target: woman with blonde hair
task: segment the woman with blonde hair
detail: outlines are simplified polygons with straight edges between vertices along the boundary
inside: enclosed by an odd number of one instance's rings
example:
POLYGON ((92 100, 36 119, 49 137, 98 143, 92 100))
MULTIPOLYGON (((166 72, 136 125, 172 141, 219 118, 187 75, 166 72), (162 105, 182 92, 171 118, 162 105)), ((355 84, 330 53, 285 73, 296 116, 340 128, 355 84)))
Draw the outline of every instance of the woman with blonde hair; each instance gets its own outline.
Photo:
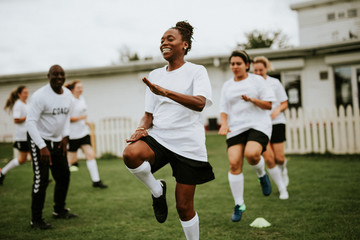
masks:
POLYGON ((267 58, 263 56, 253 58, 253 63, 254 73, 263 77, 274 92, 276 99, 272 104, 272 108, 269 114, 270 114, 272 121, 272 132, 270 140, 267 146, 266 150, 263 154, 269 174, 276 184, 280 193, 279 199, 285 200, 289 198, 287 188, 289 181, 287 172, 284 148, 285 136, 285 126, 286 120, 283 112, 288 108, 288 99, 285 90, 279 80, 267 75, 267 71, 272 70, 272 66, 267 58))
POLYGON ((93 183, 91 186, 101 188, 107 188, 107 185, 103 184, 101 180, 100 180, 97 163, 95 158, 95 154, 91 144, 88 126, 86 121, 87 117, 87 106, 85 100, 82 95, 83 89, 82 84, 80 80, 75 80, 71 83, 64 85, 73 93, 73 106, 70 112, 70 134, 69 138, 68 161, 69 165, 71 170, 72 170, 71 166, 78 162, 77 155, 77 151, 80 147, 84 153, 87 160, 86 162, 90 175, 91 179, 93 183))
POLYGON ((16 125, 16 132, 14 137, 15 141, 13 147, 19 150, 19 156, 11 160, 5 167, 1 169, 0 174, 0 185, 2 185, 5 177, 5 174, 12 169, 20 165, 25 163, 27 161, 27 157, 30 151, 27 141, 27 131, 25 126, 25 122, 27 113, 27 108, 26 101, 29 94, 28 90, 25 86, 21 85, 11 92, 9 98, 8 98, 4 107, 4 110, 12 114, 14 121, 16 125))

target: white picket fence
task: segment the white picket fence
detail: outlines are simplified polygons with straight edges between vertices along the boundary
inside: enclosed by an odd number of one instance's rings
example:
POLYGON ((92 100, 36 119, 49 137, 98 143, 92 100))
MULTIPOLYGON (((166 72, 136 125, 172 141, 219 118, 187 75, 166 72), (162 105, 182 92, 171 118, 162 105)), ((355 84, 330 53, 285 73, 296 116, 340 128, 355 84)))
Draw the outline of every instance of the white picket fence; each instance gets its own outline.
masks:
POLYGON ((286 138, 285 153, 298 153, 302 154, 307 153, 325 153, 327 152, 335 154, 360 154, 360 122, 359 109, 355 107, 354 112, 351 106, 348 106, 345 111, 344 107, 340 106, 338 110, 335 107, 331 109, 313 109, 309 111, 303 111, 300 107, 297 111, 293 109, 285 111, 287 121, 286 128, 286 138))
MULTIPOLYGON (((300 108, 297 111, 296 109, 286 110, 285 115, 287 120, 286 129, 286 136, 287 140, 285 146, 285 152, 289 154, 324 153, 328 152, 334 154, 360 154, 360 122, 359 109, 353 109, 349 106, 345 109, 341 105, 338 111, 335 107, 332 109, 314 109, 309 111, 305 111, 300 108)), ((117 118, 108 118, 100 120, 95 126, 95 136, 97 157, 109 153, 114 155, 121 156, 123 151, 127 144, 125 140, 130 137, 136 128, 138 123, 128 118, 115 117, 117 118)))
POLYGON ((123 151, 127 145, 126 141, 134 132, 137 127, 138 123, 129 118, 117 117, 109 118, 102 119, 95 125, 96 153, 98 157, 104 154, 112 154, 118 156, 122 156, 123 151))

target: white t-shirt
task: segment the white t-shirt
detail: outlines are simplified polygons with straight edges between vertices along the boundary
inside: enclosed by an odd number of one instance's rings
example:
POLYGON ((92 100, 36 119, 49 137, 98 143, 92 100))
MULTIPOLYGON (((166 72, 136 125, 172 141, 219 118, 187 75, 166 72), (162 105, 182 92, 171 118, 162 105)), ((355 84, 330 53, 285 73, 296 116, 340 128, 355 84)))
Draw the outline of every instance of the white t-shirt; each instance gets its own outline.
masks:
MULTIPOLYGON (((280 106, 281 102, 288 100, 288 98, 285 90, 279 80, 275 78, 268 76, 267 76, 266 80, 271 87, 275 95, 276 99, 276 101, 272 102, 272 109, 270 113, 277 107, 280 106)), ((284 113, 282 112, 280 112, 279 116, 278 116, 274 119, 272 119, 272 124, 279 124, 283 123, 284 124, 286 123, 286 119, 284 113)))
MULTIPOLYGON (((85 119, 80 119, 82 120, 71 122, 70 123, 70 139, 79 139, 89 134, 89 129, 86 123, 85 119)), ((78 99, 73 96, 72 98, 73 106, 70 112, 70 117, 78 117, 86 114, 87 112, 87 106, 84 98, 81 95, 78 99)))
MULTIPOLYGON (((21 118, 26 117, 27 113, 27 105, 19 99, 15 101, 15 103, 12 110, 13 115, 13 119, 17 119, 21 118)), ((24 122, 16 124, 15 141, 27 141, 27 131, 25 123, 25 120, 24 122)))
POLYGON ((262 109, 251 102, 247 102, 241 99, 242 94, 247 96, 247 97, 259 99, 265 101, 275 101, 276 99, 273 92, 266 82, 264 78, 260 76, 249 73, 246 79, 240 81, 236 81, 232 78, 225 82, 222 88, 220 102, 220 112, 226 113, 228 116, 228 123, 230 131, 227 135, 227 138, 230 138, 251 129, 251 128, 262 132, 270 138, 272 129, 271 118, 268 111, 262 109))
POLYGON ((29 134, 37 146, 41 149, 46 146, 44 139, 56 142, 61 141, 63 137, 69 136, 70 116, 69 112, 70 112, 72 105, 72 94, 69 89, 62 87, 64 93, 60 94, 55 93, 49 83, 36 91, 32 96, 29 103, 28 113, 26 121, 26 126, 29 134))
MULTIPOLYGON (((168 149, 184 157, 203 162, 207 162, 207 153, 205 143, 205 131, 201 112, 192 110, 168 98, 153 94, 147 87, 145 101, 145 112, 153 113, 153 125, 148 134, 162 145, 168 149)), ((167 66, 152 71, 149 75, 149 81, 167 89, 183 94, 196 96, 200 95, 206 98, 206 106, 211 106, 212 102, 211 97, 212 94, 210 81, 205 67, 188 62, 174 71, 167 71, 167 66)))

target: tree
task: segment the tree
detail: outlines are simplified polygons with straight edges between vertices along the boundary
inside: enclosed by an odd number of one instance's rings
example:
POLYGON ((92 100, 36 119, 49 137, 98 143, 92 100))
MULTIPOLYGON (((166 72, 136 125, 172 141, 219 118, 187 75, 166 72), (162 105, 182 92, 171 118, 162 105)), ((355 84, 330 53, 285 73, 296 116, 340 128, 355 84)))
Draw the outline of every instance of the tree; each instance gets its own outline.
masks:
POLYGON ((285 48, 290 46, 287 44, 288 40, 288 36, 282 33, 281 30, 275 31, 265 31, 253 30, 253 31, 245 33, 245 35, 247 39, 247 43, 238 43, 237 46, 243 49, 247 49, 266 48, 285 48))
POLYGON ((119 51, 119 59, 121 63, 127 63, 125 62, 135 61, 139 60, 138 54, 135 52, 134 54, 131 50, 127 45, 123 45, 119 51))

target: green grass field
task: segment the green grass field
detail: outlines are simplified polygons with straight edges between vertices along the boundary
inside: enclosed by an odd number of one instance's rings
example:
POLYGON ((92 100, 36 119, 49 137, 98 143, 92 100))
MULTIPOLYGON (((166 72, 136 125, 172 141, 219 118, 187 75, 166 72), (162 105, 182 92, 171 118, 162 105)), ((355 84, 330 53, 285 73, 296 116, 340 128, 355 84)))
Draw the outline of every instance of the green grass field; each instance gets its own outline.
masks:
MULTIPOLYGON (((200 217, 200 239, 352 239, 360 239, 360 167, 360 156, 307 155, 303 156, 287 155, 290 180, 289 190, 290 200, 278 200, 278 191, 273 183, 273 193, 268 197, 263 196, 254 172, 246 162, 244 166, 245 182, 245 201, 247 208, 241 221, 237 223, 230 222, 234 204, 227 179, 228 166, 224 136, 208 135, 207 140, 209 160, 213 166, 216 177, 214 181, 196 187, 195 207, 200 217), (263 217, 273 225, 262 229, 253 228, 248 225, 258 217, 263 217)), ((32 181, 32 171, 30 162, 7 173, 3 186, 0 186, 0 239, 167 239, 185 239, 175 208, 174 192, 175 182, 171 174, 170 166, 165 167, 155 174, 155 178, 164 178, 168 184, 167 194, 169 213, 167 221, 162 224, 157 223, 153 215, 151 195, 144 185, 128 172, 121 159, 99 160, 98 163, 101 177, 104 183, 109 185, 108 189, 93 189, 85 162, 80 160, 80 171, 72 173, 66 206, 81 217, 76 219, 64 220, 51 219, 54 182, 48 186, 43 217, 55 227, 46 231, 31 229, 29 225, 32 181)), ((11 144, 0 144, 0 167, 4 167, 6 160, 12 157, 11 144)))

